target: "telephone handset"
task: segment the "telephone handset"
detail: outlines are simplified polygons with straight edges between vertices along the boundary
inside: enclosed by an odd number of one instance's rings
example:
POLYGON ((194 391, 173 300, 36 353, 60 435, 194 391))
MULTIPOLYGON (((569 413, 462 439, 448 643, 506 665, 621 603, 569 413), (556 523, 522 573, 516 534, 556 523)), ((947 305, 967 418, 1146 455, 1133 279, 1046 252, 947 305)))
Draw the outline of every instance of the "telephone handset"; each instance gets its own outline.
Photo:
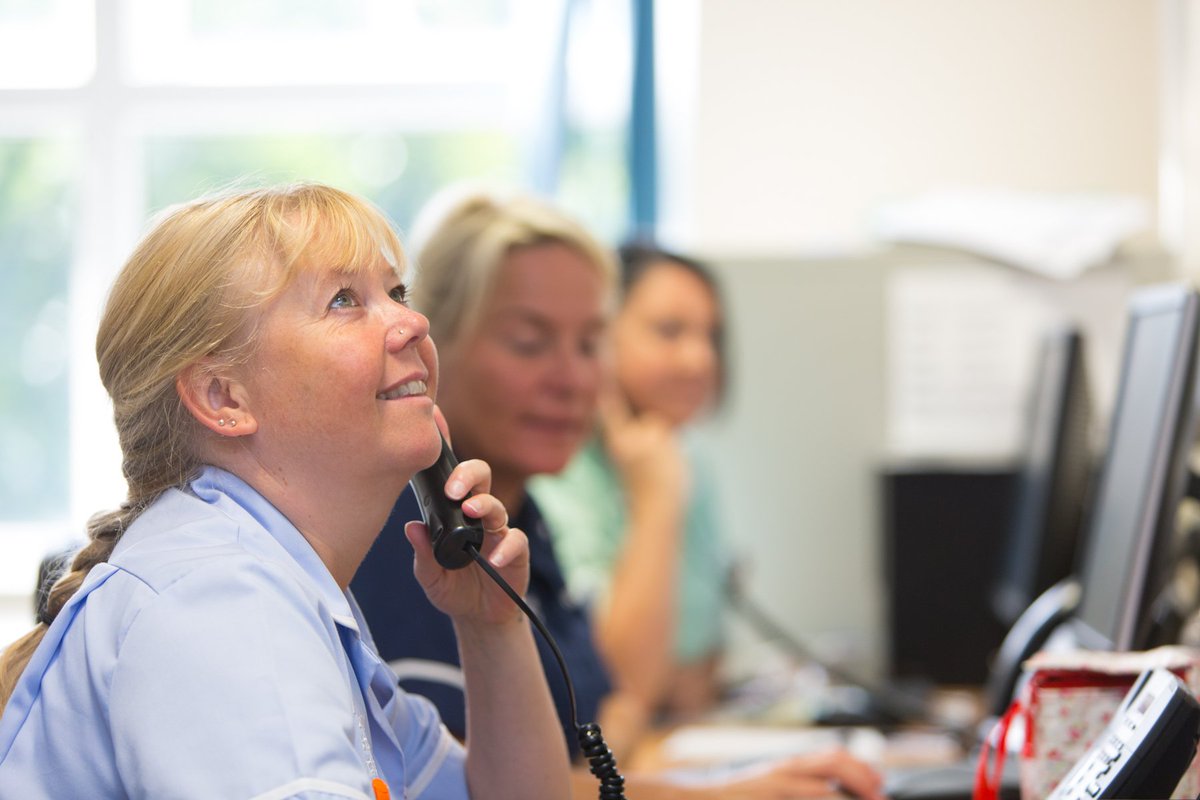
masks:
POLYGON ((410 482, 418 501, 425 522, 428 527, 436 560, 444 568, 450 570, 460 569, 470 564, 473 559, 468 548, 481 549, 484 538, 484 531, 479 520, 468 518, 462 512, 461 505, 446 496, 445 486, 451 472, 458 462, 445 438, 441 438, 441 453, 434 464, 414 475, 410 482))
POLYGON ((410 482, 429 531, 435 558, 444 569, 453 570, 464 568, 474 561, 510 598, 520 608, 549 646, 562 672, 567 688, 571 720, 576 729, 581 751, 588 761, 590 769, 600 782, 600 797, 604 800, 624 800, 623 788, 624 778, 618 771, 615 759, 604 741, 599 726, 594 723, 578 724, 574 688, 563 655, 546 626, 524 600, 480 554, 484 538, 482 523, 463 514, 460 504, 445 496, 445 485, 458 461, 443 436, 441 453, 434 464, 414 475, 410 482))
POLYGON ((1170 796, 1194 758, 1200 733, 1200 705, 1185 684, 1169 670, 1157 668, 1142 673, 1127 694, 1106 729, 1051 793, 1049 800, 1092 800, 1096 798, 1162 798, 1170 796))

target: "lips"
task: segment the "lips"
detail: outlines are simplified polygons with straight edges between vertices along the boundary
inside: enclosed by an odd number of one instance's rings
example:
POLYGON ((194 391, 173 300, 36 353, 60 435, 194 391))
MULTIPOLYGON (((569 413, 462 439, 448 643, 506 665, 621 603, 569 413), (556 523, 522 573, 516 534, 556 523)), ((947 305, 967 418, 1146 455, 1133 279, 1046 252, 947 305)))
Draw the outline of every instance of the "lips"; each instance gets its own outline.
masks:
POLYGON ((383 400, 392 400, 410 396, 425 395, 427 392, 427 386, 424 380, 412 380, 399 384, 378 394, 377 398, 383 400))
POLYGON ((526 417, 522 420, 527 427, 547 433, 562 435, 576 435, 584 429, 584 422, 574 419, 560 419, 541 417, 526 417))

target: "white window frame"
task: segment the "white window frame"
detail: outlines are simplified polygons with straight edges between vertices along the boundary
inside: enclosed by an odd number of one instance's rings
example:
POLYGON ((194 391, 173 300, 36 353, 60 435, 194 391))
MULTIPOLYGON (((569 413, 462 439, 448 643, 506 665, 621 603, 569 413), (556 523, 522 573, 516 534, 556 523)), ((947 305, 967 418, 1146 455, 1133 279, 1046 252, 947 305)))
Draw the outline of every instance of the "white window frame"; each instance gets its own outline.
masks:
MULTIPOLYGON (((121 66, 122 0, 95 0, 95 73, 87 84, 77 88, 0 90, 0 137, 35 137, 69 132, 84 150, 74 188, 78 208, 72 260, 68 268, 69 506, 61 519, 48 522, 0 522, 4 558, 0 558, 0 599, 26 597, 32 591, 38 562, 49 552, 86 537, 86 520, 95 512, 117 506, 126 495, 110 402, 99 380, 94 355, 94 339, 104 299, 118 270, 142 232, 147 214, 142 146, 150 134, 336 133, 387 130, 414 131, 495 128, 498 121, 521 133, 518 126, 540 124, 533 95, 547 88, 535 81, 520 84, 520 97, 493 76, 475 83, 311 85, 245 87, 141 86, 124 81, 121 66)), ((517 139, 532 144, 525 157, 532 160, 541 138, 527 131, 517 139)), ((557 1, 537 3, 542 14, 555 9, 557 1)), ((522 14, 535 10, 518 1, 522 14)))

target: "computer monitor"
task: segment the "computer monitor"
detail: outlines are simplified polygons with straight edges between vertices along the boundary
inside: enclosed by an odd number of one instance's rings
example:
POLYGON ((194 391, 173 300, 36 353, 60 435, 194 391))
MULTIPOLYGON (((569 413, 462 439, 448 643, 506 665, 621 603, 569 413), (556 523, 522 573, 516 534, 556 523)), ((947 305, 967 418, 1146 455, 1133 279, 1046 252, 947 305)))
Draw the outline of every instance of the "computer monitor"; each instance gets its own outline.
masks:
POLYGON ((992 598, 993 611, 1001 622, 1010 626, 1044 591, 1075 572, 1082 525, 1094 463, 1091 441, 1092 410, 1086 374, 1082 333, 1074 324, 1051 327, 1042 338, 1036 371, 1028 398, 1022 463, 1016 476, 1012 517, 992 598))
POLYGON ((1168 284, 1139 290, 1131 299, 1118 389, 1109 430, 1109 443, 1090 509, 1079 578, 1081 593, 1078 609, 1066 625, 1076 645, 1092 649, 1137 650, 1150 645, 1152 604, 1168 580, 1171 549, 1175 539, 1175 516, 1190 474, 1189 455, 1195 431, 1197 393, 1195 389, 1198 294, 1187 286, 1168 284))

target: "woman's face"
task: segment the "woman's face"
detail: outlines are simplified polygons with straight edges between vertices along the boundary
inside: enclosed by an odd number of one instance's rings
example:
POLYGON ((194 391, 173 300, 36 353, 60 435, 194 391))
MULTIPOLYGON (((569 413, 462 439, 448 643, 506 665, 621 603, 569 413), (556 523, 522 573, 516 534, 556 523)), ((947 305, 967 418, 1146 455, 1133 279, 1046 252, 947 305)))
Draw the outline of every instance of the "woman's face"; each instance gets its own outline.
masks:
POLYGON ((428 335, 428 319, 404 305, 404 287, 392 267, 381 258, 374 267, 355 274, 329 270, 303 271, 262 311, 261 336, 243 377, 258 424, 258 444, 267 469, 285 472, 317 464, 325 474, 376 480, 389 475, 406 482, 414 471, 433 463, 440 449, 432 412, 437 380, 437 353, 428 335))
POLYGON ((656 413, 675 425, 681 425, 691 419, 712 401, 717 388, 720 368, 716 343, 721 324, 720 315, 713 292, 703 280, 687 269, 666 260, 647 267, 629 290, 614 325, 613 338, 615 367, 618 383, 635 411, 656 413))
POLYGON ((452 345, 443 347, 444 366, 440 404, 448 419, 456 449, 465 457, 482 458, 490 463, 497 482, 522 483, 532 475, 560 471, 591 433, 602 366, 599 352, 605 327, 605 285, 598 269, 578 252, 558 242, 521 247, 511 252, 500 266, 493 289, 481 308, 478 326, 452 345))

